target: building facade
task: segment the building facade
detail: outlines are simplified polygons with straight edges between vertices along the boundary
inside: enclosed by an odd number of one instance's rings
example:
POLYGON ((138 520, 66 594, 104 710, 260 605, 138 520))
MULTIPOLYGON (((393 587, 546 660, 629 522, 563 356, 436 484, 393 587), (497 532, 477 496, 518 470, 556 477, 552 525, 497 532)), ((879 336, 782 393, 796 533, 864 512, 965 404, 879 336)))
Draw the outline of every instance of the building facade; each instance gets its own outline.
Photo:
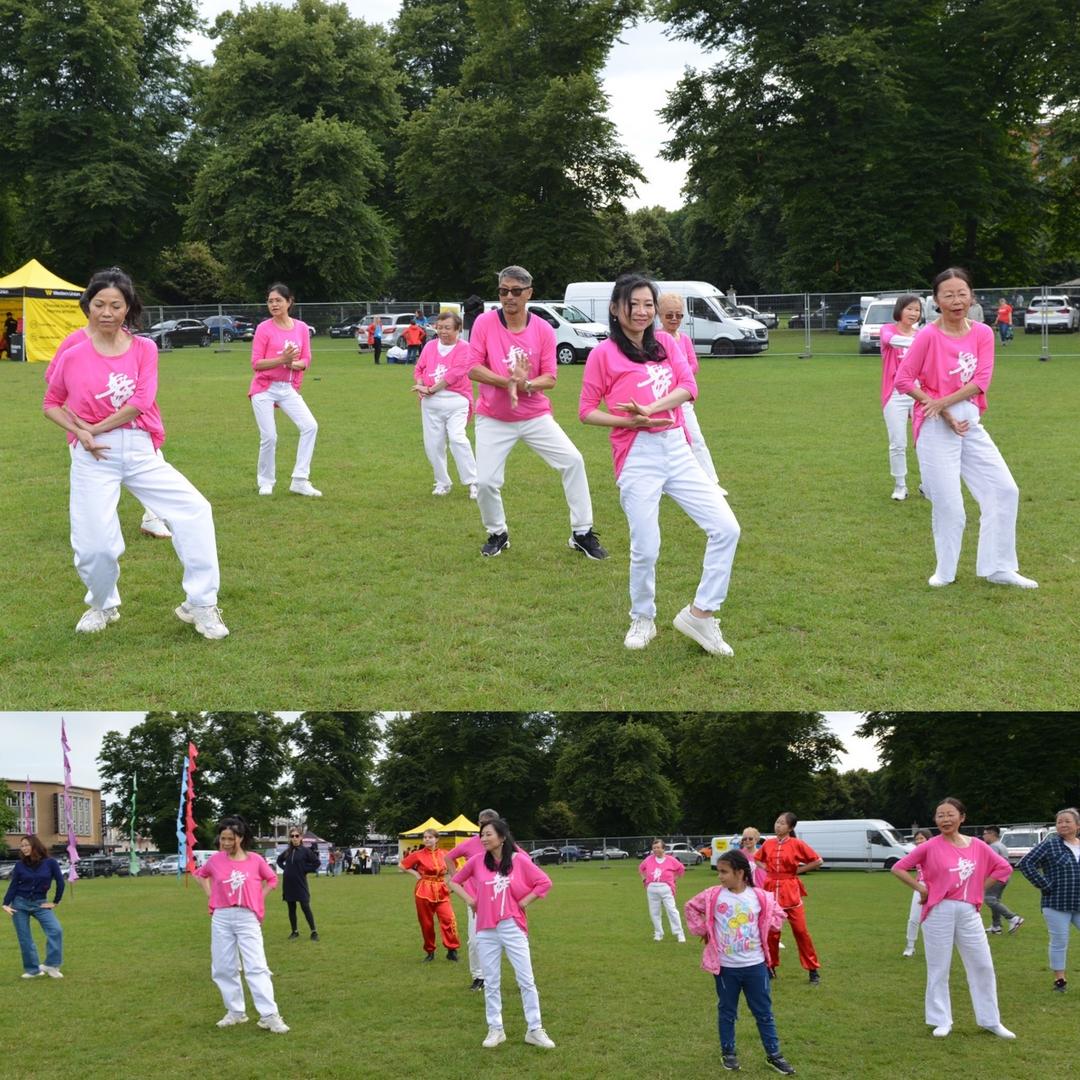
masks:
MULTIPOLYGON (((64 808, 64 788, 62 783, 30 780, 29 807, 30 832, 36 834, 50 852, 66 849, 68 840, 64 808)), ((82 854, 100 850, 103 845, 103 809, 100 790, 73 786, 70 790, 73 824, 77 844, 82 854)), ((10 794, 6 804, 15 811, 16 819, 13 830, 3 835, 3 841, 8 851, 15 850, 21 837, 26 832, 27 794, 27 779, 5 778, 10 794)))

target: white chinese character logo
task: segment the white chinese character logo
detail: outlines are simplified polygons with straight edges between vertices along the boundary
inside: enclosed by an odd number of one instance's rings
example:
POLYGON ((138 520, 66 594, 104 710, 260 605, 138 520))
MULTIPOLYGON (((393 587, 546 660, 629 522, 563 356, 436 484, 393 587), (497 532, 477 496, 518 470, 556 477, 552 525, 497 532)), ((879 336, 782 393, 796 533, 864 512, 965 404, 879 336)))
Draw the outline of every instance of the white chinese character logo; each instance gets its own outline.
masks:
POLYGON ((961 351, 958 355, 958 366, 947 373, 950 374, 959 374, 962 382, 966 384, 971 381, 975 371, 977 361, 977 357, 972 353, 961 351))
POLYGON ((117 410, 121 407, 134 395, 136 388, 136 383, 129 375, 119 372, 109 372, 107 390, 94 396, 96 401, 108 397, 113 408, 117 410))
POLYGON ((670 390, 673 376, 671 369, 663 364, 647 364, 645 370, 647 378, 635 385, 639 387, 649 386, 653 392, 654 400, 658 400, 668 394, 670 390))
POLYGON ((977 865, 974 860, 967 859, 958 855, 958 863, 956 866, 949 868, 950 872, 957 872, 959 876, 959 881, 964 886, 962 897, 966 900, 967 883, 969 879, 973 874, 977 865))
POLYGON ((662 870, 656 867, 653 871, 653 882, 659 882, 662 877, 662 870))
POLYGON ((509 890, 512 879, 512 875, 503 876, 497 873, 494 878, 484 883, 493 886, 493 899, 497 900, 501 898, 500 909, 499 913, 500 919, 505 915, 506 893, 509 890))
POLYGON ((519 345, 513 345, 510 349, 505 359, 508 375, 515 376, 520 375, 525 377, 528 373, 528 369, 529 359, 527 351, 519 345))
POLYGON ((441 380, 448 370, 447 366, 441 363, 437 365, 432 373, 433 378, 436 383, 441 380))
POLYGON ((247 879, 247 874, 237 869, 233 869, 230 874, 227 884, 228 884, 231 896, 234 900, 238 898, 247 879))

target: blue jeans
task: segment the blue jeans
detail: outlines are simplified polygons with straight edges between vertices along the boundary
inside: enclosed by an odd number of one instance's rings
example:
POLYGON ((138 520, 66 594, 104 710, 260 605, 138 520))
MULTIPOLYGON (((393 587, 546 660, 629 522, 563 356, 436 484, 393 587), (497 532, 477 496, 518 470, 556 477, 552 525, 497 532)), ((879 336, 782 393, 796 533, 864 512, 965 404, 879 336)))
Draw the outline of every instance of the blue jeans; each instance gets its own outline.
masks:
POLYGON ((744 993, 749 1007, 756 1021, 763 1046, 768 1055, 773 1056, 780 1054, 780 1045, 771 1006, 771 995, 770 982, 766 965, 762 963, 749 967, 721 968, 720 974, 714 975, 718 1000, 718 1024, 722 1053, 734 1053, 736 1044, 735 1027, 740 992, 744 993))
POLYGON ((1066 967, 1067 950, 1070 925, 1080 930, 1080 911, 1061 911, 1043 907, 1042 913, 1047 924, 1049 933, 1049 962, 1052 971, 1064 971, 1066 967))
POLYGON ((32 918, 36 918, 44 931, 46 938, 46 966, 59 967, 62 962, 62 929, 53 909, 42 908, 43 901, 15 897, 11 905, 14 909, 13 921, 21 952, 25 973, 37 974, 40 966, 38 950, 32 935, 30 922, 32 918))

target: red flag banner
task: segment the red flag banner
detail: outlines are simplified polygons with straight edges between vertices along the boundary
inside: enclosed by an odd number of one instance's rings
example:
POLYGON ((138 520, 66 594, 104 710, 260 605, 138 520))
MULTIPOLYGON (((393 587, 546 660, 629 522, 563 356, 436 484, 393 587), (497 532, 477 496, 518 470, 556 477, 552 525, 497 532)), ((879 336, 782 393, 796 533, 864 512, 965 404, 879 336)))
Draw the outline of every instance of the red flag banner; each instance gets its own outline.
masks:
POLYGON ((196 825, 193 814, 195 783, 194 775, 197 769, 196 762, 198 751, 193 742, 189 742, 188 751, 188 759, 189 763, 185 813, 186 863, 185 868, 187 872, 193 872, 196 868, 194 853, 196 845, 195 829, 196 825))

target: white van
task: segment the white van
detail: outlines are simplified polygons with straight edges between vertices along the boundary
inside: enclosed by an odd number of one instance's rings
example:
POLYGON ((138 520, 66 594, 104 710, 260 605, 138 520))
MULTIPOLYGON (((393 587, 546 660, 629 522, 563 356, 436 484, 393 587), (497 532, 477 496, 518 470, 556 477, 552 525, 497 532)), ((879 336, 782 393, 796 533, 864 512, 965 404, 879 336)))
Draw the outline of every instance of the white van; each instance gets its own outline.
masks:
MULTIPOLYGON (((571 304, 554 301, 528 301, 527 310, 547 322, 554 329, 556 336, 556 361, 561 365, 584 363, 590 350, 610 335, 606 320, 602 323, 592 320, 571 304)), ((499 307, 498 302, 490 301, 485 303, 485 312, 499 307)))
MULTIPOLYGON (((686 310, 682 331, 692 338, 697 355, 727 356, 734 355, 755 355, 768 350, 768 331, 760 322, 740 315, 725 295, 709 283, 697 281, 658 281, 657 285, 661 293, 673 291, 684 298, 686 310)), ((578 282, 567 285, 564 300, 595 320, 607 322, 614 282, 578 282)))
POLYGON ((834 820, 799 821, 795 830, 796 835, 814 849, 824 861, 825 868, 840 869, 889 869, 914 846, 900 841, 893 826, 883 819, 832 819, 834 820))

